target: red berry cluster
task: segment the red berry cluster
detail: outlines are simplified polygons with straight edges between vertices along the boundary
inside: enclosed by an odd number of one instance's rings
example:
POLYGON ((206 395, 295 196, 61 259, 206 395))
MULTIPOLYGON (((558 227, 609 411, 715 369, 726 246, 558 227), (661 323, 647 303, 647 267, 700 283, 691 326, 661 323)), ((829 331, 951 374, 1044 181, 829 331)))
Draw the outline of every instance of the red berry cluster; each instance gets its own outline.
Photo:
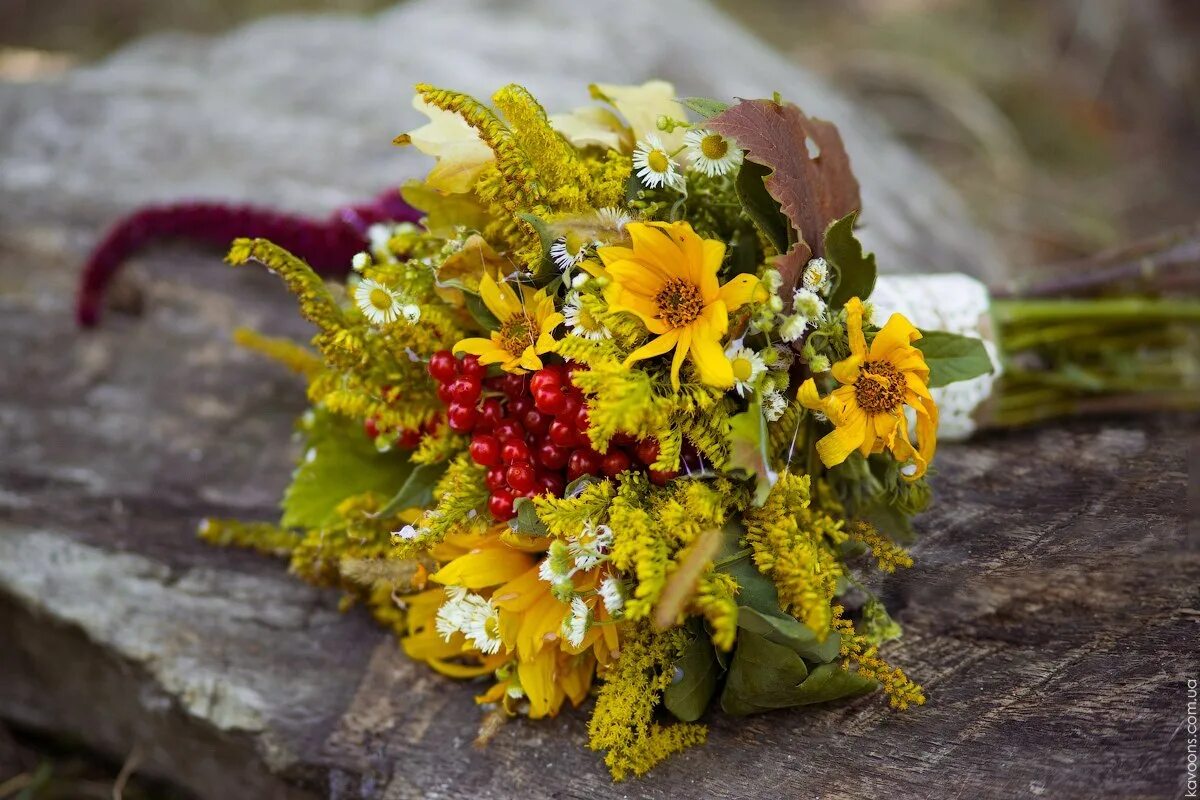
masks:
MULTIPOLYGON (((592 449, 587 434, 589 426, 588 410, 580 391, 573 385, 572 376, 579 367, 572 365, 550 365, 528 376, 505 373, 490 378, 476 356, 469 355, 461 359, 444 350, 433 354, 427 369, 438 384, 438 397, 448 406, 447 419, 451 431, 472 436, 469 451, 473 461, 487 468, 486 482, 491 494, 487 508, 498 522, 513 519, 515 498, 548 493, 561 497, 567 483, 585 475, 615 476, 632 468, 645 468, 658 458, 658 442, 651 440, 636 441, 627 435, 614 437, 605 455, 592 449)), ((678 473, 650 471, 650 478, 663 484, 678 473)))

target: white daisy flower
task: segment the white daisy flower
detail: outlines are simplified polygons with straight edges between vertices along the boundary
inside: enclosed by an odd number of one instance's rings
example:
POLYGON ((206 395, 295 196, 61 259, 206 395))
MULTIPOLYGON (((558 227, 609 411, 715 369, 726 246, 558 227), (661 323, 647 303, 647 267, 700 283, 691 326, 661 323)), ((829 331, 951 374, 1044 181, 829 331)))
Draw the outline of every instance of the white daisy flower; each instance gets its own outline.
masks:
POLYGON ((443 639, 448 641, 454 633, 461 632, 466 620, 467 612, 465 600, 468 593, 467 588, 460 586, 450 586, 445 589, 447 598, 439 608, 436 614, 435 621, 436 630, 443 639))
POLYGON ((776 421, 782 416, 787 407, 787 401, 783 394, 777 390, 773 389, 763 393, 761 400, 764 415, 768 421, 776 421))
POLYGON ((754 383, 766 369, 766 365, 762 356, 751 348, 745 347, 740 339, 731 343, 725 354, 730 361, 735 379, 734 387, 740 396, 744 397, 746 392, 752 388, 754 383))
POLYGON ((809 324, 809 319, 801 313, 784 316, 781 323, 778 328, 778 335, 786 342, 792 342, 796 341, 802 337, 809 324))
POLYGON ((462 633, 474 647, 487 654, 497 653, 502 645, 499 635, 499 622, 497 610, 490 600, 474 593, 469 593, 465 587, 455 586, 446 588, 447 599, 438 610, 435 620, 435 628, 445 641, 449 641, 455 633, 462 633))
POLYGON ((375 325, 385 325, 393 323, 402 316, 406 304, 401 294, 373 280, 364 278, 358 282, 354 293, 356 304, 368 321, 375 325))
POLYGON ((712 177, 726 174, 742 164, 744 152, 725 137, 710 130, 693 128, 686 133, 683 140, 690 160, 690 168, 712 177))
POLYGON ((666 185, 672 188, 681 189, 684 181, 676 162, 667 152, 658 136, 651 134, 638 143, 632 158, 632 164, 643 185, 652 188, 666 185))
POLYGON ((590 570, 606 559, 613 542, 613 531, 608 525, 596 525, 589 520, 584 526, 581 536, 577 539, 571 540, 568 544, 569 551, 574 560, 575 568, 579 570, 590 570))
POLYGON ((361 272, 371 264, 371 258, 369 254, 365 252, 357 252, 352 258, 351 266, 356 272, 361 272))
POLYGON ((828 293, 831 286, 831 277, 829 265, 824 258, 816 258, 809 261, 803 273, 802 284, 804 289, 823 295, 828 293))
POLYGON ((571 602, 571 612, 564 618, 561 628, 561 633, 572 648, 580 647, 591 623, 591 610, 580 596, 575 596, 571 602))
POLYGON ((583 261, 586 255, 586 249, 591 242, 574 233, 569 233, 555 240, 550 247, 549 254, 551 258, 560 269, 565 271, 577 265, 583 261))
POLYGON ((623 607, 625 596, 623 583, 610 575, 603 580, 597 592, 601 598, 605 608, 610 614, 617 614, 623 607))
POLYGON ((572 334, 594 341, 598 341, 612 336, 611 331, 596 321, 592 314, 582 307, 580 296, 577 292, 570 292, 562 310, 565 324, 569 327, 572 334))
POLYGON ((814 291, 807 289, 799 289, 794 293, 793 312, 804 316, 810 323, 814 323, 824 314, 826 307, 824 300, 814 291))
POLYGON ((539 578, 544 581, 553 585, 558 585, 569 580, 576 570, 573 560, 573 556, 567 544, 560 540, 555 540, 551 544, 545 557, 539 567, 539 578))
POLYGON ((634 221, 633 215, 622 209, 615 207, 605 207, 597 210, 595 215, 600 226, 618 232, 622 232, 628 223, 634 221))

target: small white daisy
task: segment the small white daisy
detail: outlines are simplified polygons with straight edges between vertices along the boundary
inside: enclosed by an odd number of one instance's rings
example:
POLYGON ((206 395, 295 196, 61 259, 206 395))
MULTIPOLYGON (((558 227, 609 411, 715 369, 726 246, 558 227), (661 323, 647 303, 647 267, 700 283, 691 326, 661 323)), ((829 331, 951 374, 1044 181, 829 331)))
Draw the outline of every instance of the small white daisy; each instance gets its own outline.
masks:
POLYGON ((810 323, 814 323, 824 314, 826 307, 824 300, 814 291, 807 289, 799 289, 794 293, 793 310, 796 314, 803 315, 810 323))
POLYGON ((625 598, 623 583, 610 575, 604 579, 598 589, 598 593, 601 598, 605 608, 610 614, 615 614, 623 608, 625 598))
POLYGON ((773 389, 763 393, 762 398, 762 406, 764 415, 768 421, 776 421, 782 416, 787 407, 787 401, 783 394, 777 390, 773 389))
POLYGON ((576 648, 580 647, 586 635, 591 622, 591 610, 581 597, 577 596, 571 600, 571 612, 564 618, 561 628, 561 633, 571 647, 576 648))
POLYGON ((597 210, 595 215, 599 225, 603 228, 618 232, 623 232, 628 223, 634 221, 633 215, 622 209, 615 207, 605 207, 597 210))
POLYGON ((353 256, 351 265, 354 270, 358 272, 362 272, 367 267, 371 264, 371 258, 369 254, 365 252, 358 252, 353 256))
POLYGON ((632 164, 643 185, 653 188, 665 185, 679 190, 683 183, 683 178, 679 171, 676 161, 667 153, 658 136, 650 135, 637 144, 632 159, 632 164))
POLYGON ((784 316, 781 323, 778 328, 778 333, 781 339, 786 342, 794 342, 800 339, 808 327, 809 323, 809 319, 801 313, 784 316))
POLYGON ((753 388, 753 384, 766 369, 766 365, 762 356, 752 349, 744 346, 741 339, 731 343, 725 354, 731 364, 735 381, 734 387, 740 396, 744 397, 746 392, 753 388))
POLYGON ((578 539, 573 539, 568 543, 569 551, 574 560, 575 568, 581 570, 590 570, 606 559, 613 542, 613 531, 608 525, 596 525, 589 521, 584 524, 582 533, 578 539))
POLYGON ((355 292, 356 304, 366 318, 374 325, 384 325, 394 323, 401 315, 405 304, 401 294, 373 280, 364 278, 358 282, 355 292))
POLYGON ((460 586, 450 586, 445 589, 447 598, 438 609, 435 619, 435 627, 440 636, 447 641, 456 633, 461 631, 466 620, 467 612, 465 600, 468 593, 467 588, 460 586))
POLYGON ((545 557, 539 567, 539 578, 544 581, 553 585, 557 585, 569 580, 576 570, 573 556, 567 544, 560 540, 555 540, 551 544, 545 557))
POLYGON ((562 310, 565 324, 569 327, 572 334, 589 340, 598 341, 612 336, 611 331, 596 320, 588 310, 582 307, 580 295, 576 292, 570 292, 562 310))
POLYGON ((502 645, 499 635, 499 621, 497 611, 490 600, 474 593, 469 593, 465 587, 453 586, 446 589, 447 599, 438 610, 435 619, 435 628, 445 641, 449 641, 455 633, 461 633, 478 649, 487 654, 497 653, 502 645))
POLYGON ((803 273, 802 284, 804 289, 823 295, 829 291, 831 284, 830 267, 824 258, 816 258, 809 261, 803 273))
POLYGON ((693 128, 683 136, 690 162, 690 168, 712 177, 726 174, 742 164, 744 152, 725 137, 710 130, 693 128))
POLYGON ((561 270, 568 270, 582 262, 586 256, 587 247, 593 243, 575 233, 571 232, 555 240, 552 244, 549 251, 550 257, 561 270))

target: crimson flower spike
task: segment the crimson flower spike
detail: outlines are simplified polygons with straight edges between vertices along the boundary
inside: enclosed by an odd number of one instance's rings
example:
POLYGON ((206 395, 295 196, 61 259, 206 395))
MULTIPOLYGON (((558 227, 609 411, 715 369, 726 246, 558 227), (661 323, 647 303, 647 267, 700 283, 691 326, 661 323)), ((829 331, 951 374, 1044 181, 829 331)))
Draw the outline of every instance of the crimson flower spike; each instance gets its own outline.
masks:
POLYGON ((76 320, 81 327, 92 327, 98 324, 105 292, 126 259, 143 246, 157 239, 176 238, 226 246, 237 237, 266 238, 302 258, 321 276, 342 277, 349 271, 351 258, 366 246, 368 227, 379 222, 415 222, 421 214, 403 201, 396 189, 383 193, 370 202, 338 208, 324 220, 286 213, 258 206, 208 201, 187 201, 142 207, 117 222, 92 252, 81 273, 76 300, 76 320))

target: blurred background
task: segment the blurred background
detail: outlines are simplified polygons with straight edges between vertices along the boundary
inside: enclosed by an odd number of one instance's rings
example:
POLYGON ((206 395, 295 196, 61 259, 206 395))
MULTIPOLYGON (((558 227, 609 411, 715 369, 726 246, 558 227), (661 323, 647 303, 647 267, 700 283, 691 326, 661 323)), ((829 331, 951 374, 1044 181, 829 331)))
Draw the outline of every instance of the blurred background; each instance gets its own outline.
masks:
MULTIPOLYGON (((716 4, 793 61, 821 74, 848 97, 868 105, 960 192, 1013 264, 1026 266, 1069 260, 1200 220, 1200 3, 1193 0, 849 0, 836 4, 802 0, 715 0, 716 4)), ((0 0, 0 81, 46 79, 80 64, 97 61, 137 37, 166 30, 214 34, 267 14, 328 10, 332 4, 303 0, 0 0)), ((0 798, 181 797, 173 788, 128 778, 136 769, 136 752, 124 766, 95 759, 67 742, 49 741, 0 728, 0 798)), ((368 13, 394 4, 385 0, 341 0, 337 11, 368 13)))

